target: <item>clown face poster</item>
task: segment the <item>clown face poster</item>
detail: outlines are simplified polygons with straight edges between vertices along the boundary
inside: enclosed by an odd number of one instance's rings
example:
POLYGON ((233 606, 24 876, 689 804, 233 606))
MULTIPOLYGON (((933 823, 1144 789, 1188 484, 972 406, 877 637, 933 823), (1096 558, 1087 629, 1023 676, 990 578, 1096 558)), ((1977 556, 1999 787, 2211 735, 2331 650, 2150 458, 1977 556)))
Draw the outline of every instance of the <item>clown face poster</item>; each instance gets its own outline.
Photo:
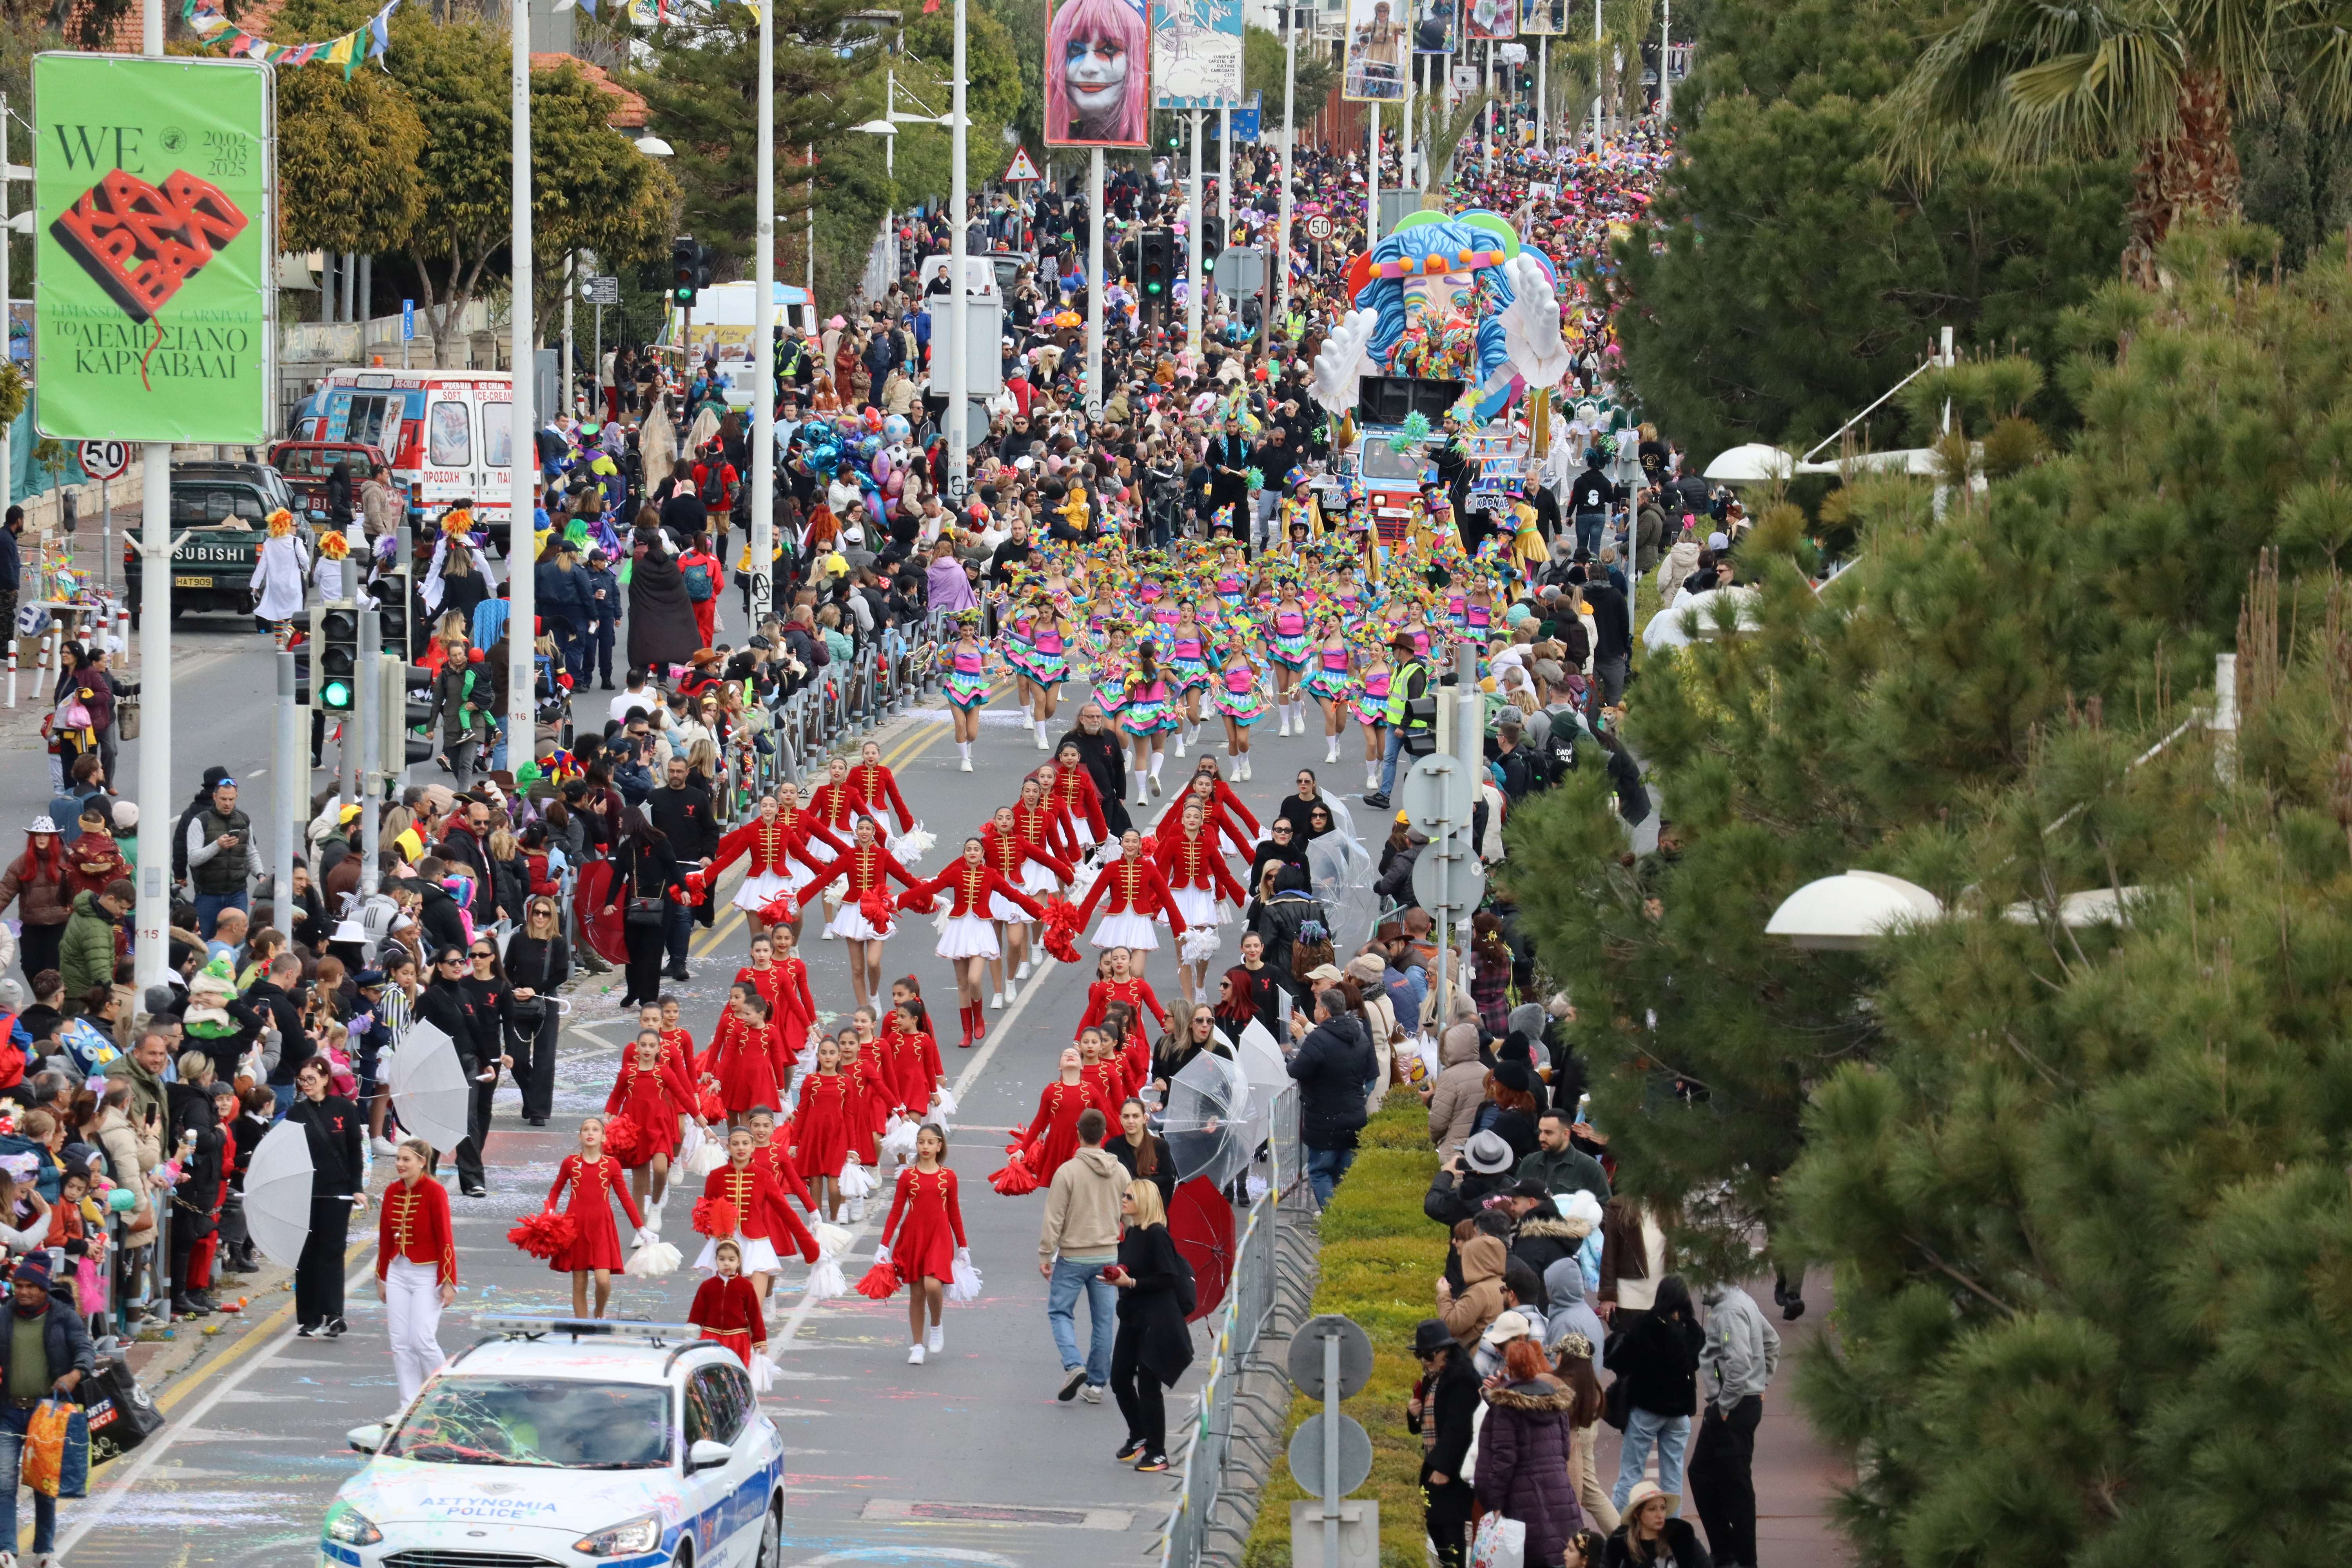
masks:
POLYGON ((46 437, 250 445, 268 439, 275 334, 268 261, 274 254, 274 98, 270 68, 260 62, 43 53, 34 59, 36 205, 36 425, 46 437))
POLYGON ((1343 99, 1357 101, 1402 101, 1406 90, 1402 61, 1405 47, 1404 17, 1411 0, 1349 0, 1342 88, 1343 99))
POLYGON ((1218 110, 1242 107, 1245 100, 1244 83, 1244 16, 1240 0, 1152 0, 1152 47, 1153 107, 1165 110, 1218 110))
POLYGON ((1149 143, 1150 104, 1150 32, 1141 0, 1060 0, 1049 10, 1044 77, 1045 99, 1045 140, 1048 145, 1141 148, 1149 143))

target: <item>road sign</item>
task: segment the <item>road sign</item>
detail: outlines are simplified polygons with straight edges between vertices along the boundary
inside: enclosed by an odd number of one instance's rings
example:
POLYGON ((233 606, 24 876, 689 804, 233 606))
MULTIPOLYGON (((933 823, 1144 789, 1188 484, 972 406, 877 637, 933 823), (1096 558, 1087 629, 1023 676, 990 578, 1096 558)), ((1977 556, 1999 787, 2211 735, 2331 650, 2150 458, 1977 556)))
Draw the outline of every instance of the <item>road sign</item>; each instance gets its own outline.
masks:
POLYGON ((402 312, 402 336, 404 342, 413 342, 415 335, 415 302, 413 299, 404 299, 402 312))
POLYGON ((1453 69, 1452 75, 1453 86, 1456 93, 1468 93, 1477 90, 1481 84, 1478 67, 1456 65, 1453 69))
POLYGON ((1470 849, 1470 836, 1467 825, 1444 838, 1433 838, 1415 859, 1411 883, 1416 900, 1423 908, 1458 912, 1477 908, 1485 898, 1486 879, 1482 865, 1470 849))
POLYGON ((1263 288, 1265 279, 1265 259, 1263 251, 1245 247, 1226 248, 1219 253, 1214 263, 1214 285, 1220 292, 1237 295, 1254 294, 1263 288))
POLYGON ((1319 213, 1307 217, 1304 228, 1309 239, 1319 242, 1328 239, 1333 232, 1333 226, 1329 217, 1319 213))
POLYGON ((1459 759, 1443 752, 1431 753, 1416 762, 1405 778, 1400 804, 1413 827, 1434 837, 1443 826, 1467 823, 1475 805, 1475 788, 1459 759))
MULTIPOLYGON (((1369 1380, 1372 1368, 1372 1348, 1366 1331, 1344 1316, 1324 1313, 1309 1320, 1293 1333, 1287 1357, 1287 1372, 1297 1391, 1309 1398, 1325 1399, 1325 1339, 1336 1331, 1340 1341, 1339 1399, 1353 1397, 1369 1380)), ((1311 1489, 1320 1489, 1319 1475, 1307 1484, 1311 1489)))
POLYGON ((1041 180, 1042 176, 1024 147, 1017 147, 1011 164, 1003 177, 1003 183, 1029 182, 1041 180))
POLYGON ((620 302, 620 283, 617 276, 589 276, 584 281, 583 298, 590 304, 617 306, 620 302))
POLYGON ((1324 1438, 1327 1426, 1336 1426, 1339 1436, 1339 1489, 1341 1494, 1351 1492, 1368 1479, 1372 1459, 1370 1437, 1360 1423, 1341 1412, 1328 1411, 1306 1419, 1294 1434, 1286 1453, 1293 1479, 1302 1488, 1319 1494, 1324 1488, 1324 1438))
POLYGON ((78 445, 78 456, 81 468, 90 479, 109 481, 122 478, 128 469, 131 454, 130 444, 118 440, 84 440, 78 445))

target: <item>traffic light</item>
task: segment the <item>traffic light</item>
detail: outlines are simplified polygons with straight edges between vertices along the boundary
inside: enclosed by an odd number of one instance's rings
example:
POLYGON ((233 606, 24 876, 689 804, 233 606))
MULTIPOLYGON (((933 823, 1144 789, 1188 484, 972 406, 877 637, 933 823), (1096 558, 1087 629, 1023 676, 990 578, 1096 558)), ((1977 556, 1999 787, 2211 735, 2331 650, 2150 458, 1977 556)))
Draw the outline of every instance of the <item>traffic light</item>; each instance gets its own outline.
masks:
POLYGON ((380 585, 383 596, 377 603, 381 652, 396 656, 405 664, 410 657, 409 576, 404 572, 385 575, 380 585))
POLYGON ((312 662, 318 707, 328 712, 349 712, 356 707, 359 649, 359 618, 356 607, 346 601, 313 606, 312 662))
POLYGON ((707 281, 707 270, 701 263, 701 247, 691 236, 679 236, 674 240, 671 253, 673 278, 671 300, 677 305, 689 308, 695 304, 697 288, 707 281))
POLYGON ((1159 228, 1145 231, 1139 238, 1140 256, 1137 274, 1142 310, 1147 318, 1156 319, 1167 307, 1175 270, 1172 237, 1169 230, 1159 228))
POLYGON ((1201 236, 1202 259, 1204 275, 1213 275, 1215 259, 1224 247, 1225 235, 1223 220, 1214 216, 1204 216, 1201 221, 1201 236))
POLYGON ((387 654, 380 657, 379 711, 384 726, 378 756, 390 784, 396 785, 405 767, 431 759, 436 747, 432 737, 424 728, 429 716, 432 672, 387 654))
POLYGON ((698 289, 707 289, 712 286, 714 267, 718 253, 709 247, 698 245, 695 269, 695 284, 698 289))

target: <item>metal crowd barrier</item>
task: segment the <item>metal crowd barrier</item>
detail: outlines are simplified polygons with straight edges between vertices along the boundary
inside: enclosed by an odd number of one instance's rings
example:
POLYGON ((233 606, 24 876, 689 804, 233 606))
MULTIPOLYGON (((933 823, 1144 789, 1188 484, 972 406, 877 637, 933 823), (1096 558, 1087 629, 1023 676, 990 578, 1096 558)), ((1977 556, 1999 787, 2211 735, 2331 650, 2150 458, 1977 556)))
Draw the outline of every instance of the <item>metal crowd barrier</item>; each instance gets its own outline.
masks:
POLYGON ((1286 1382, 1271 1394, 1250 1373, 1269 1372, 1277 1364, 1263 1351, 1268 1338, 1284 1338, 1312 1311, 1316 1210, 1299 1142, 1297 1092, 1286 1088, 1271 1108, 1265 1189, 1251 1205, 1236 1250, 1224 1303, 1217 1316, 1213 1347, 1191 1421, 1174 1501, 1164 1526, 1160 1558, 1162 1568, 1238 1568, 1255 1515, 1259 1482, 1279 1461, 1288 1405, 1286 1382))

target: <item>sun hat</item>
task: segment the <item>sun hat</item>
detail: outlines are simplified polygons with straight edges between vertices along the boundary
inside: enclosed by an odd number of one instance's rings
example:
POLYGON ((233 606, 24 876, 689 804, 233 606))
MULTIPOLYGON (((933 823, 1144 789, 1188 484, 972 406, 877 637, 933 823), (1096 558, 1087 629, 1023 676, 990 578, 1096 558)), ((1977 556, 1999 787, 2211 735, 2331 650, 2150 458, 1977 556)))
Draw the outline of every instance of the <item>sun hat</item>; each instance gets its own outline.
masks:
POLYGON ((1490 1131, 1477 1132, 1463 1144, 1464 1160, 1470 1170, 1481 1174, 1495 1174, 1507 1169, 1513 1162, 1510 1144, 1499 1135, 1490 1131))

